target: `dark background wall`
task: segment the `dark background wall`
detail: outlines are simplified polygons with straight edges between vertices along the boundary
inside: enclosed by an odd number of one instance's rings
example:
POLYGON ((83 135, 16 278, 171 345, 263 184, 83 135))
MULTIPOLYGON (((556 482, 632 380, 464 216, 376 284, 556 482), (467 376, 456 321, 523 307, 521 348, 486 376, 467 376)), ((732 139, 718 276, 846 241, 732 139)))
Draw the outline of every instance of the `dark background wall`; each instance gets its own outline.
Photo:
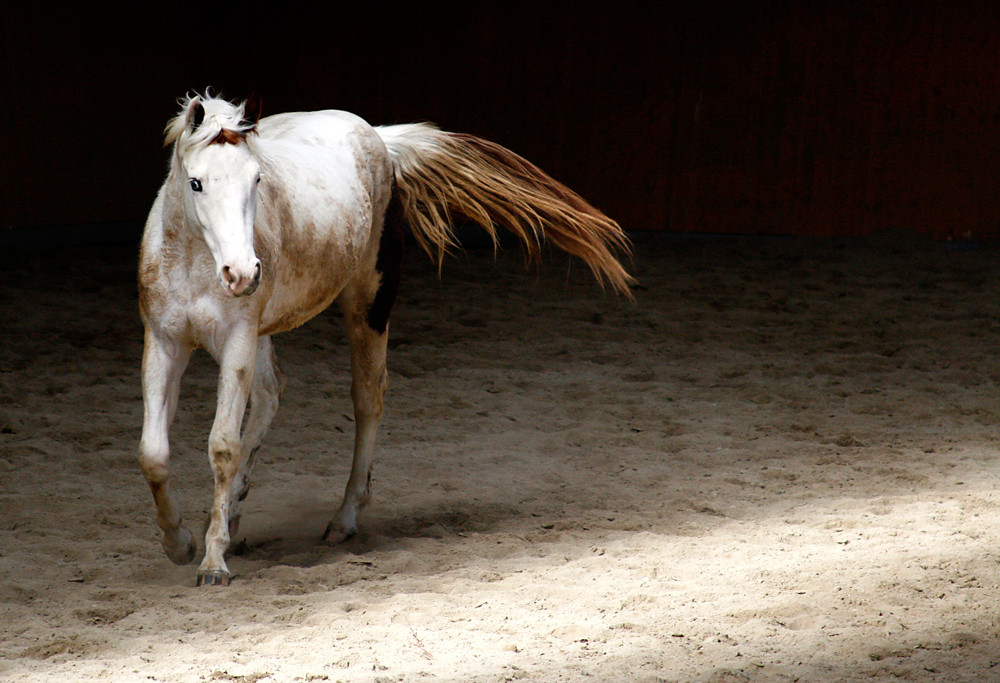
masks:
POLYGON ((356 112, 375 124, 429 119, 446 128, 486 136, 519 152, 571 186, 631 230, 834 235, 862 234, 885 229, 910 230, 939 238, 980 239, 1000 234, 1000 158, 996 136, 1000 120, 1000 10, 990 3, 937 2, 721 3, 702 2, 633 4, 545 2, 526 7, 474 3, 450 12, 354 3, 321 11, 280 4, 210 10, 202 5, 139 6, 130 14, 36 6, 9 10, 3 24, 0 125, 0 227, 79 225, 84 232, 99 223, 141 221, 166 170, 161 131, 183 93, 211 85, 234 98, 260 92, 267 112, 334 107, 356 112))

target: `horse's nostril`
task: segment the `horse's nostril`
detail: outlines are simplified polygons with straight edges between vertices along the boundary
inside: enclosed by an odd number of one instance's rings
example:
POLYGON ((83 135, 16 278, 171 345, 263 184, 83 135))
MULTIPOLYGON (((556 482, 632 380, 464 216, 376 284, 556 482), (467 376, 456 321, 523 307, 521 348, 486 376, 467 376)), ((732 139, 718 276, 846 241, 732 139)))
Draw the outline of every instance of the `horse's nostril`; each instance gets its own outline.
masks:
POLYGON ((260 261, 257 261, 255 265, 254 278, 254 282, 259 281, 261 275, 262 269, 260 261))
POLYGON ((222 269, 222 274, 225 281, 229 284, 231 284, 235 282, 237 278, 233 273, 231 269, 228 265, 224 265, 222 269))

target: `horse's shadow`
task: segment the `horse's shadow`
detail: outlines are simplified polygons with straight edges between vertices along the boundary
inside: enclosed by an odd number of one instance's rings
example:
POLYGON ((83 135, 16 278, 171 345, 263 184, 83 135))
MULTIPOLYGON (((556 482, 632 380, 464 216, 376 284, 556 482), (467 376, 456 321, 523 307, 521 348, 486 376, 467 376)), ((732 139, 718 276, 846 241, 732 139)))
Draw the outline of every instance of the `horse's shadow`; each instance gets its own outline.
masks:
POLYGON ((323 519, 321 511, 303 510, 293 518, 272 522, 248 535, 238 535, 228 552, 231 556, 269 565, 285 565, 303 567, 314 567, 337 562, 346 557, 358 557, 377 552, 385 553, 414 546, 412 541, 422 539, 459 543, 472 534, 486 534, 519 526, 517 522, 530 517, 530 513, 509 505, 467 501, 455 501, 442 508, 430 509, 424 506, 403 510, 391 515, 383 511, 364 520, 358 533, 343 543, 333 544, 321 541, 322 529, 317 527, 314 533, 304 533, 312 524, 306 520, 323 519))

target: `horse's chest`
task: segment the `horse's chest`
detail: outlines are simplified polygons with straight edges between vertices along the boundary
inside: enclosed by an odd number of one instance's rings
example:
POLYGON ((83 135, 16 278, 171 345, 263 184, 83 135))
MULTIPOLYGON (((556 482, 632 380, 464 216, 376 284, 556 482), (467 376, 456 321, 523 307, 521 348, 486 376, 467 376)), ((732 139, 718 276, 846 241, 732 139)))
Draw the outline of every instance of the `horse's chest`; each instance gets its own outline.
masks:
POLYGON ((166 300, 162 299, 153 314, 161 331, 169 337, 184 341, 192 346, 205 348, 214 355, 225 347, 226 341, 234 330, 253 324, 254 312, 247 309, 250 302, 216 293, 211 290, 186 296, 178 296, 176 292, 173 299, 166 300))

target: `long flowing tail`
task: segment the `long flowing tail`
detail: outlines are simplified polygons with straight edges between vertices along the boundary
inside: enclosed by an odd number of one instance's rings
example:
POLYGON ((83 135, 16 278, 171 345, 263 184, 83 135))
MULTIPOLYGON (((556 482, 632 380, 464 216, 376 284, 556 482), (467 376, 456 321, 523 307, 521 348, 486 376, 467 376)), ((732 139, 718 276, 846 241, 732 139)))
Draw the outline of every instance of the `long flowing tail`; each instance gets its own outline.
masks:
POLYGON ((452 216, 461 215, 485 229, 497 244, 496 224, 506 228, 520 238, 530 258, 539 259, 541 242, 546 239, 565 252, 584 260, 602 286, 607 282, 620 293, 631 299, 630 283, 635 282, 616 257, 616 252, 629 254, 630 243, 620 226, 567 187, 555 180, 531 163, 502 146, 474 136, 443 131, 431 125, 423 123, 376 127, 390 153, 399 195, 406 218, 422 248, 440 263, 447 251, 456 246, 452 216))

